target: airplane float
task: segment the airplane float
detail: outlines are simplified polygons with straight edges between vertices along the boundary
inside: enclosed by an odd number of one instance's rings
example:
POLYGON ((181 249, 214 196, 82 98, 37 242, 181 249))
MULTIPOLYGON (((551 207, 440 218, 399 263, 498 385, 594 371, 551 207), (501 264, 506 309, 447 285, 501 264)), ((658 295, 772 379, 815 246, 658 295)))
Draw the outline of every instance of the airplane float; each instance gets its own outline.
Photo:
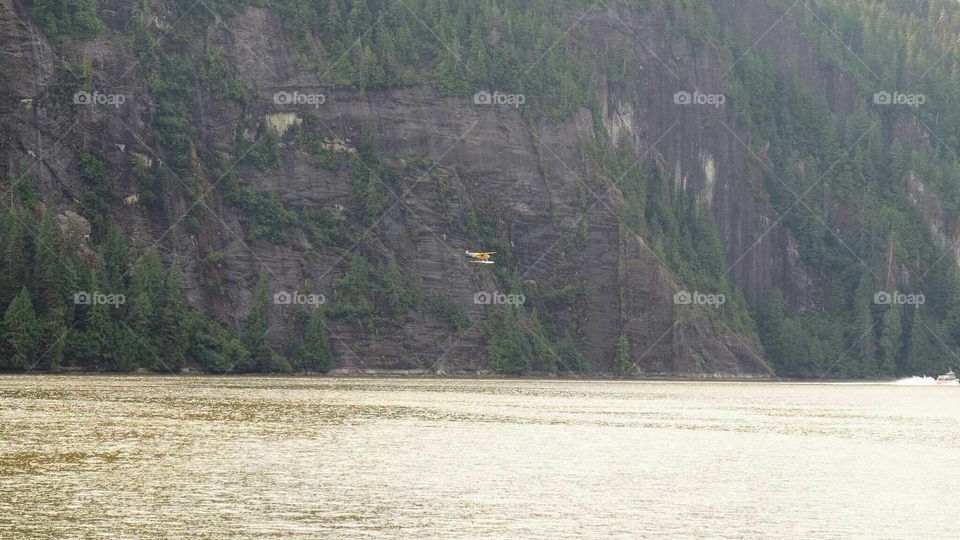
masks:
POLYGON ((493 261, 491 256, 497 252, 472 252, 468 250, 465 250, 464 255, 467 260, 471 262, 482 264, 495 264, 495 261, 493 261))

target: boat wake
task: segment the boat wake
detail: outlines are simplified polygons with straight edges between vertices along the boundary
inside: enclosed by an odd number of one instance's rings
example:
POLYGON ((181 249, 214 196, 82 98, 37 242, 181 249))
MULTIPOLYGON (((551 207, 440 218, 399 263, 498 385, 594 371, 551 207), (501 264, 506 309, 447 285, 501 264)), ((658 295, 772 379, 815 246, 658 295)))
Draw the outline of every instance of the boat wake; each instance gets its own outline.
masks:
POLYGON ((904 386, 921 386, 952 385, 960 385, 960 381, 954 380, 948 382, 946 381, 939 381, 932 377, 927 377, 913 376, 911 377, 905 378, 894 381, 889 384, 904 386))
POLYGON ((936 385, 937 383, 933 377, 927 377, 914 376, 905 378, 894 381, 888 384, 907 386, 919 386, 936 385))

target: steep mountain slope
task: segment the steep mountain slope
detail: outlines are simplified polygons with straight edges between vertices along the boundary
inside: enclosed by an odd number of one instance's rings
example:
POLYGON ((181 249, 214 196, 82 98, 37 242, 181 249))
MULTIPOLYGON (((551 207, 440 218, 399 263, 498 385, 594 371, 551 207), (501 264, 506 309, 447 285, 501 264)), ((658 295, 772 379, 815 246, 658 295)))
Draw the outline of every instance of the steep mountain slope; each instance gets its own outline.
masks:
POLYGON ((836 7, 831 2, 764 3, 744 13, 737 2, 481 2, 221 2, 1 2, 0 25, 7 77, 0 90, 5 196, 11 205, 3 226, 8 275, 2 289, 10 331, 33 327, 41 350, 25 350, 7 338, 6 367, 199 368, 215 371, 326 369, 526 373, 580 372, 661 375, 770 375, 767 358, 780 374, 873 376, 940 368, 949 342, 955 268, 937 261, 952 242, 953 218, 940 193, 949 180, 931 181, 920 168, 882 157, 929 151, 928 162, 947 163, 946 150, 907 117, 866 105, 875 89, 858 74, 859 55, 820 18, 836 7), (875 293, 893 288, 934 297, 920 311, 872 303, 875 293), (72 302, 77 291, 123 294, 119 308, 72 302), (471 265, 461 257, 467 247, 496 250, 497 266, 471 265), (486 303, 497 292, 524 299, 523 305, 486 303))

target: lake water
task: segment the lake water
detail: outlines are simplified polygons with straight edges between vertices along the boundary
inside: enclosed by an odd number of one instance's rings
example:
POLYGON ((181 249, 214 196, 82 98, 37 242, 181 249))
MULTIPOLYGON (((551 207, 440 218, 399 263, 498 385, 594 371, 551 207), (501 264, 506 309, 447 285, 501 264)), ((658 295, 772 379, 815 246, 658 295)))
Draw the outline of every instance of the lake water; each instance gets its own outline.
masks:
POLYGON ((835 384, 607 382, 373 379, 51 376, 0 376, 0 538, 191 536, 195 537, 498 538, 534 537, 897 538, 960 538, 960 387, 835 384))

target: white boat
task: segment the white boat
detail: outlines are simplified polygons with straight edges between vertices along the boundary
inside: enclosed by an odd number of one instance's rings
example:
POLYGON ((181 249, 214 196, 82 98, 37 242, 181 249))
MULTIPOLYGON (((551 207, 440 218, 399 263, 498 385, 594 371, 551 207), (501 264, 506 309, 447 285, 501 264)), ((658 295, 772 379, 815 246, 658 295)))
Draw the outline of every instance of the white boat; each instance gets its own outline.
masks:
POLYGON ((941 384, 956 385, 960 384, 956 375, 951 369, 945 374, 938 376, 936 380, 937 384, 941 384))

